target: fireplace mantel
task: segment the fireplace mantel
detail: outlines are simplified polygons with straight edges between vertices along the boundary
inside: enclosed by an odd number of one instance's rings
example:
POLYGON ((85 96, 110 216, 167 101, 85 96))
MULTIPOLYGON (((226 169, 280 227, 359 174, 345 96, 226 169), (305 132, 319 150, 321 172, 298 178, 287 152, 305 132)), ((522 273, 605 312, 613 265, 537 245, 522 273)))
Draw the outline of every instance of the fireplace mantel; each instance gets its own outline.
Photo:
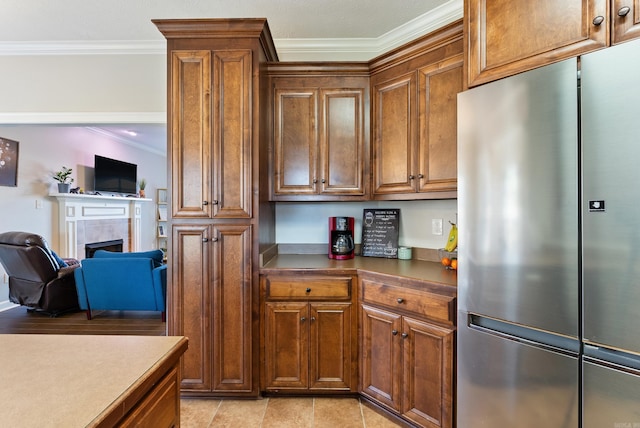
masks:
POLYGON ((142 212, 142 204, 153 200, 146 198, 126 197, 64 193, 53 193, 49 196, 56 198, 58 202, 58 238, 62 257, 76 258, 80 259, 77 248, 78 240, 78 221, 95 221, 121 219, 130 220, 131 232, 131 246, 130 251, 141 251, 142 212))

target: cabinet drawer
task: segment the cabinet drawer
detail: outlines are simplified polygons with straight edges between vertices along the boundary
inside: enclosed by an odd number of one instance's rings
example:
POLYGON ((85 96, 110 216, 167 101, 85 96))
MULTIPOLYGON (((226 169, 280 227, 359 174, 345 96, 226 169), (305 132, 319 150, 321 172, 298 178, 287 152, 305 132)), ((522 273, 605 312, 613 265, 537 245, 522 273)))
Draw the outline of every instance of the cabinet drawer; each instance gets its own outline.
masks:
POLYGON ((266 277, 266 297, 272 299, 307 299, 311 300, 320 299, 349 299, 351 295, 352 277, 323 277, 301 276, 287 276, 285 277, 266 277))
POLYGON ((455 315, 455 297, 440 295, 428 292, 400 286, 385 284, 364 279, 362 281, 362 295, 363 301, 396 309, 409 312, 419 316, 431 318, 449 323, 453 323, 455 315))
POLYGON ((177 369, 173 368, 148 394, 127 416, 124 420, 120 422, 120 427, 170 427, 179 426, 179 393, 177 369))

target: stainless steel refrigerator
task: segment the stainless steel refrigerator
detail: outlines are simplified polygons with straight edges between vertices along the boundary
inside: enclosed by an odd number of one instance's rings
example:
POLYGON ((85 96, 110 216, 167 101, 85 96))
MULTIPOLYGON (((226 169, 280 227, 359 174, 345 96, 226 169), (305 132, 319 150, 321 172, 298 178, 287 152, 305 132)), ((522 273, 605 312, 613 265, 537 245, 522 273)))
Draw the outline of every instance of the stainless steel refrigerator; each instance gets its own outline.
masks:
POLYGON ((640 41, 633 41, 524 73, 463 92, 458 96, 458 194, 459 228, 457 380, 457 424, 459 428, 531 427, 640 428, 640 41))

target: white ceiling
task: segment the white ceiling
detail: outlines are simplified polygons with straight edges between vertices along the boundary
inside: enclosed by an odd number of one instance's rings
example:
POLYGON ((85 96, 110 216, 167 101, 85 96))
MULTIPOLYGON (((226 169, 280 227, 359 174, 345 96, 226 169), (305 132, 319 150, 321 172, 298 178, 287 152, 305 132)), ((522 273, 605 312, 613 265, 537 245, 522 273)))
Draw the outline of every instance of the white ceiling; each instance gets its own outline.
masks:
MULTIPOLYGON (((79 47, 130 46, 134 49, 151 47, 164 52, 165 40, 150 20, 173 18, 229 18, 266 17, 281 60, 284 52, 324 50, 348 52, 355 60, 370 59, 387 50, 413 39, 462 16, 462 0, 58 0, 0 0, 0 53, 16 53, 37 52, 45 47, 48 53, 79 47)), ((166 134, 164 125, 129 125, 123 126, 113 125, 89 128, 93 131, 110 134, 118 140, 147 148, 155 152, 166 152, 166 134), (134 131, 139 135, 133 136, 126 131, 134 131)))

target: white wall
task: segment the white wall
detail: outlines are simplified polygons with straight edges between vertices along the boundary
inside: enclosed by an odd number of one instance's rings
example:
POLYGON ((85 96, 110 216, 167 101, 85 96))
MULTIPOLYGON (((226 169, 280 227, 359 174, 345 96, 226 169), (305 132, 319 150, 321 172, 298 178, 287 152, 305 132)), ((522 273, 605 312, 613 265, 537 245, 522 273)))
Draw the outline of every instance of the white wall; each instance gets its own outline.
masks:
MULTIPOLYGON (((138 177, 147 179, 147 198, 155 198, 156 187, 166 187, 167 179, 166 157, 133 147, 79 127, 45 126, 12 126, 0 125, 0 137, 8 138, 19 142, 18 177, 18 187, 8 187, 0 186, 0 231, 28 231, 41 234, 55 251, 60 251, 56 233, 58 220, 57 203, 48 193, 57 192, 56 183, 51 177, 53 172, 64 166, 74 168, 72 176, 75 180, 72 187, 80 186, 88 191, 94 189, 92 184, 94 156, 96 154, 138 164, 138 177)), ((142 243, 143 249, 155 248, 155 204, 150 202, 143 205, 143 223, 145 227, 142 233, 142 243)), ((0 308, 8 295, 7 286, 4 280, 4 271, 0 265, 0 308)))

